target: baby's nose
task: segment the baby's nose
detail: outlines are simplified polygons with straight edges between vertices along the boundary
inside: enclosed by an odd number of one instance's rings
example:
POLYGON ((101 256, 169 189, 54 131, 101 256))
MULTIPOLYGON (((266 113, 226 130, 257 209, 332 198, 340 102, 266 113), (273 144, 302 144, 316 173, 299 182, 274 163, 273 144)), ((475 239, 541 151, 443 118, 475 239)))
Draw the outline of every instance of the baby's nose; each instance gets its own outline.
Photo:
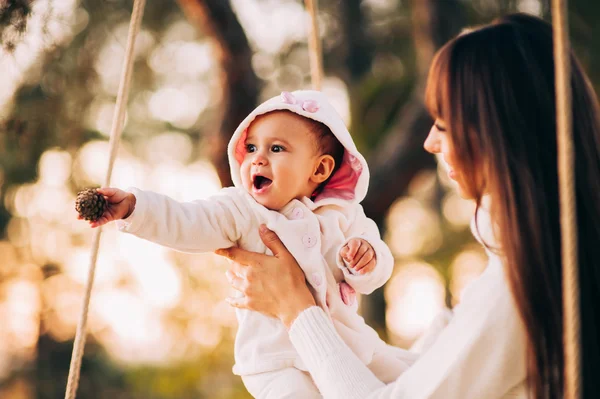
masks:
POLYGON ((267 164, 267 160, 265 156, 260 153, 257 152, 254 156, 252 162, 253 165, 265 165, 267 164))

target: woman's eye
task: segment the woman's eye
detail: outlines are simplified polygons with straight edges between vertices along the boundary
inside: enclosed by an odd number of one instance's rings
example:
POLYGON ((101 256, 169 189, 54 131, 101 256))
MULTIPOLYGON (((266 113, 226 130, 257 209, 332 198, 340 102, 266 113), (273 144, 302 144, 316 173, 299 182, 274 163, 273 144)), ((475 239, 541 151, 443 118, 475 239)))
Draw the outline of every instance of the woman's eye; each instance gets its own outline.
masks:
POLYGON ((437 130, 441 132, 446 132, 446 127, 437 122, 434 124, 437 130))
POLYGON ((246 147, 246 151, 250 153, 255 152, 256 150, 256 146, 252 144, 247 144, 246 147))
POLYGON ((271 147, 271 151, 277 153, 277 152, 281 152, 285 150, 284 149, 282 146, 278 145, 274 145, 271 147))

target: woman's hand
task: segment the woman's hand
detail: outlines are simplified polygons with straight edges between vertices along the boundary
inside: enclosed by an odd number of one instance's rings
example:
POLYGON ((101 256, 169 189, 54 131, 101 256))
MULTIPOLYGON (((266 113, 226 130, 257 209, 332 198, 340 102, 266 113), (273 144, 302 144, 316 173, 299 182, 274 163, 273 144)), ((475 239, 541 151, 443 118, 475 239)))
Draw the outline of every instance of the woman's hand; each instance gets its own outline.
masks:
POLYGON ((235 247, 216 250, 217 254, 229 258, 234 262, 226 274, 233 288, 241 292, 243 297, 227 299, 231 306, 258 311, 266 315, 280 319, 288 329, 298 315, 304 310, 316 304, 307 286, 305 277, 303 272, 294 258, 274 232, 261 225, 259 229, 259 233, 262 241, 272 252, 273 256, 248 251, 235 247))

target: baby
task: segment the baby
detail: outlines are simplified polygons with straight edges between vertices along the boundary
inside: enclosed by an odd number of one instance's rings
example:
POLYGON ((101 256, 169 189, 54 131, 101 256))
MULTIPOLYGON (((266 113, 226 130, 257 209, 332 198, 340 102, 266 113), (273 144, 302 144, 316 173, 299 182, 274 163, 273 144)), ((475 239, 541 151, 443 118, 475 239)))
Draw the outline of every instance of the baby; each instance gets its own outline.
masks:
MULTIPOLYGON (((344 123, 323 94, 315 91, 297 91, 272 98, 256 108, 236 129, 229 144, 228 153, 234 187, 225 188, 218 194, 206 200, 181 203, 163 195, 132 188, 127 192, 112 188, 99 189, 110 204, 103 216, 91 225, 96 227, 116 219, 120 230, 177 250, 189 252, 206 252, 232 246, 270 254, 258 236, 258 225, 264 224, 278 235, 302 268, 317 304, 329 314, 338 333, 364 363, 384 382, 394 381, 407 365, 400 357, 391 357, 386 345, 358 314, 355 293, 369 294, 388 280, 393 270, 393 257, 380 236, 376 224, 365 216, 360 201, 365 197, 369 180, 368 166, 357 149, 344 123)), ((255 398, 318 398, 320 394, 288 338, 288 333, 280 321, 252 311, 236 309, 239 326, 236 337, 234 373, 241 376, 247 389, 255 398)))

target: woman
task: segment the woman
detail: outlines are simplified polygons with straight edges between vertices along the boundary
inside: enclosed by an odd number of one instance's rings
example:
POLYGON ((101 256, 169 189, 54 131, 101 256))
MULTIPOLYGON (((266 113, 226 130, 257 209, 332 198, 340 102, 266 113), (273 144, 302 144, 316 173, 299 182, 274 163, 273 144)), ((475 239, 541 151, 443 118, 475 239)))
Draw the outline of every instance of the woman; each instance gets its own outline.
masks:
MULTIPOLYGON (((296 262, 273 233, 264 230, 261 236, 276 256, 270 257, 249 253, 233 248, 219 253, 236 261, 228 275, 234 288, 244 293, 245 297, 229 300, 233 306, 252 309, 279 318, 289 329, 291 340, 305 362, 324 397, 364 398, 495 398, 510 397, 561 398, 564 383, 563 373, 561 264, 553 51, 551 26, 537 18, 520 14, 501 18, 488 25, 461 35, 448 43, 436 54, 427 83, 426 101, 435 122, 425 143, 426 151, 442 154, 462 196, 476 201, 475 234, 488 251, 489 263, 483 274, 466 292, 451 321, 434 342, 398 380, 386 386, 375 378, 351 353, 336 334, 323 311, 315 305, 296 262)), ((600 113, 595 95, 586 76, 572 54, 571 63, 579 260, 580 270, 583 398, 600 398, 600 267, 600 113)))

